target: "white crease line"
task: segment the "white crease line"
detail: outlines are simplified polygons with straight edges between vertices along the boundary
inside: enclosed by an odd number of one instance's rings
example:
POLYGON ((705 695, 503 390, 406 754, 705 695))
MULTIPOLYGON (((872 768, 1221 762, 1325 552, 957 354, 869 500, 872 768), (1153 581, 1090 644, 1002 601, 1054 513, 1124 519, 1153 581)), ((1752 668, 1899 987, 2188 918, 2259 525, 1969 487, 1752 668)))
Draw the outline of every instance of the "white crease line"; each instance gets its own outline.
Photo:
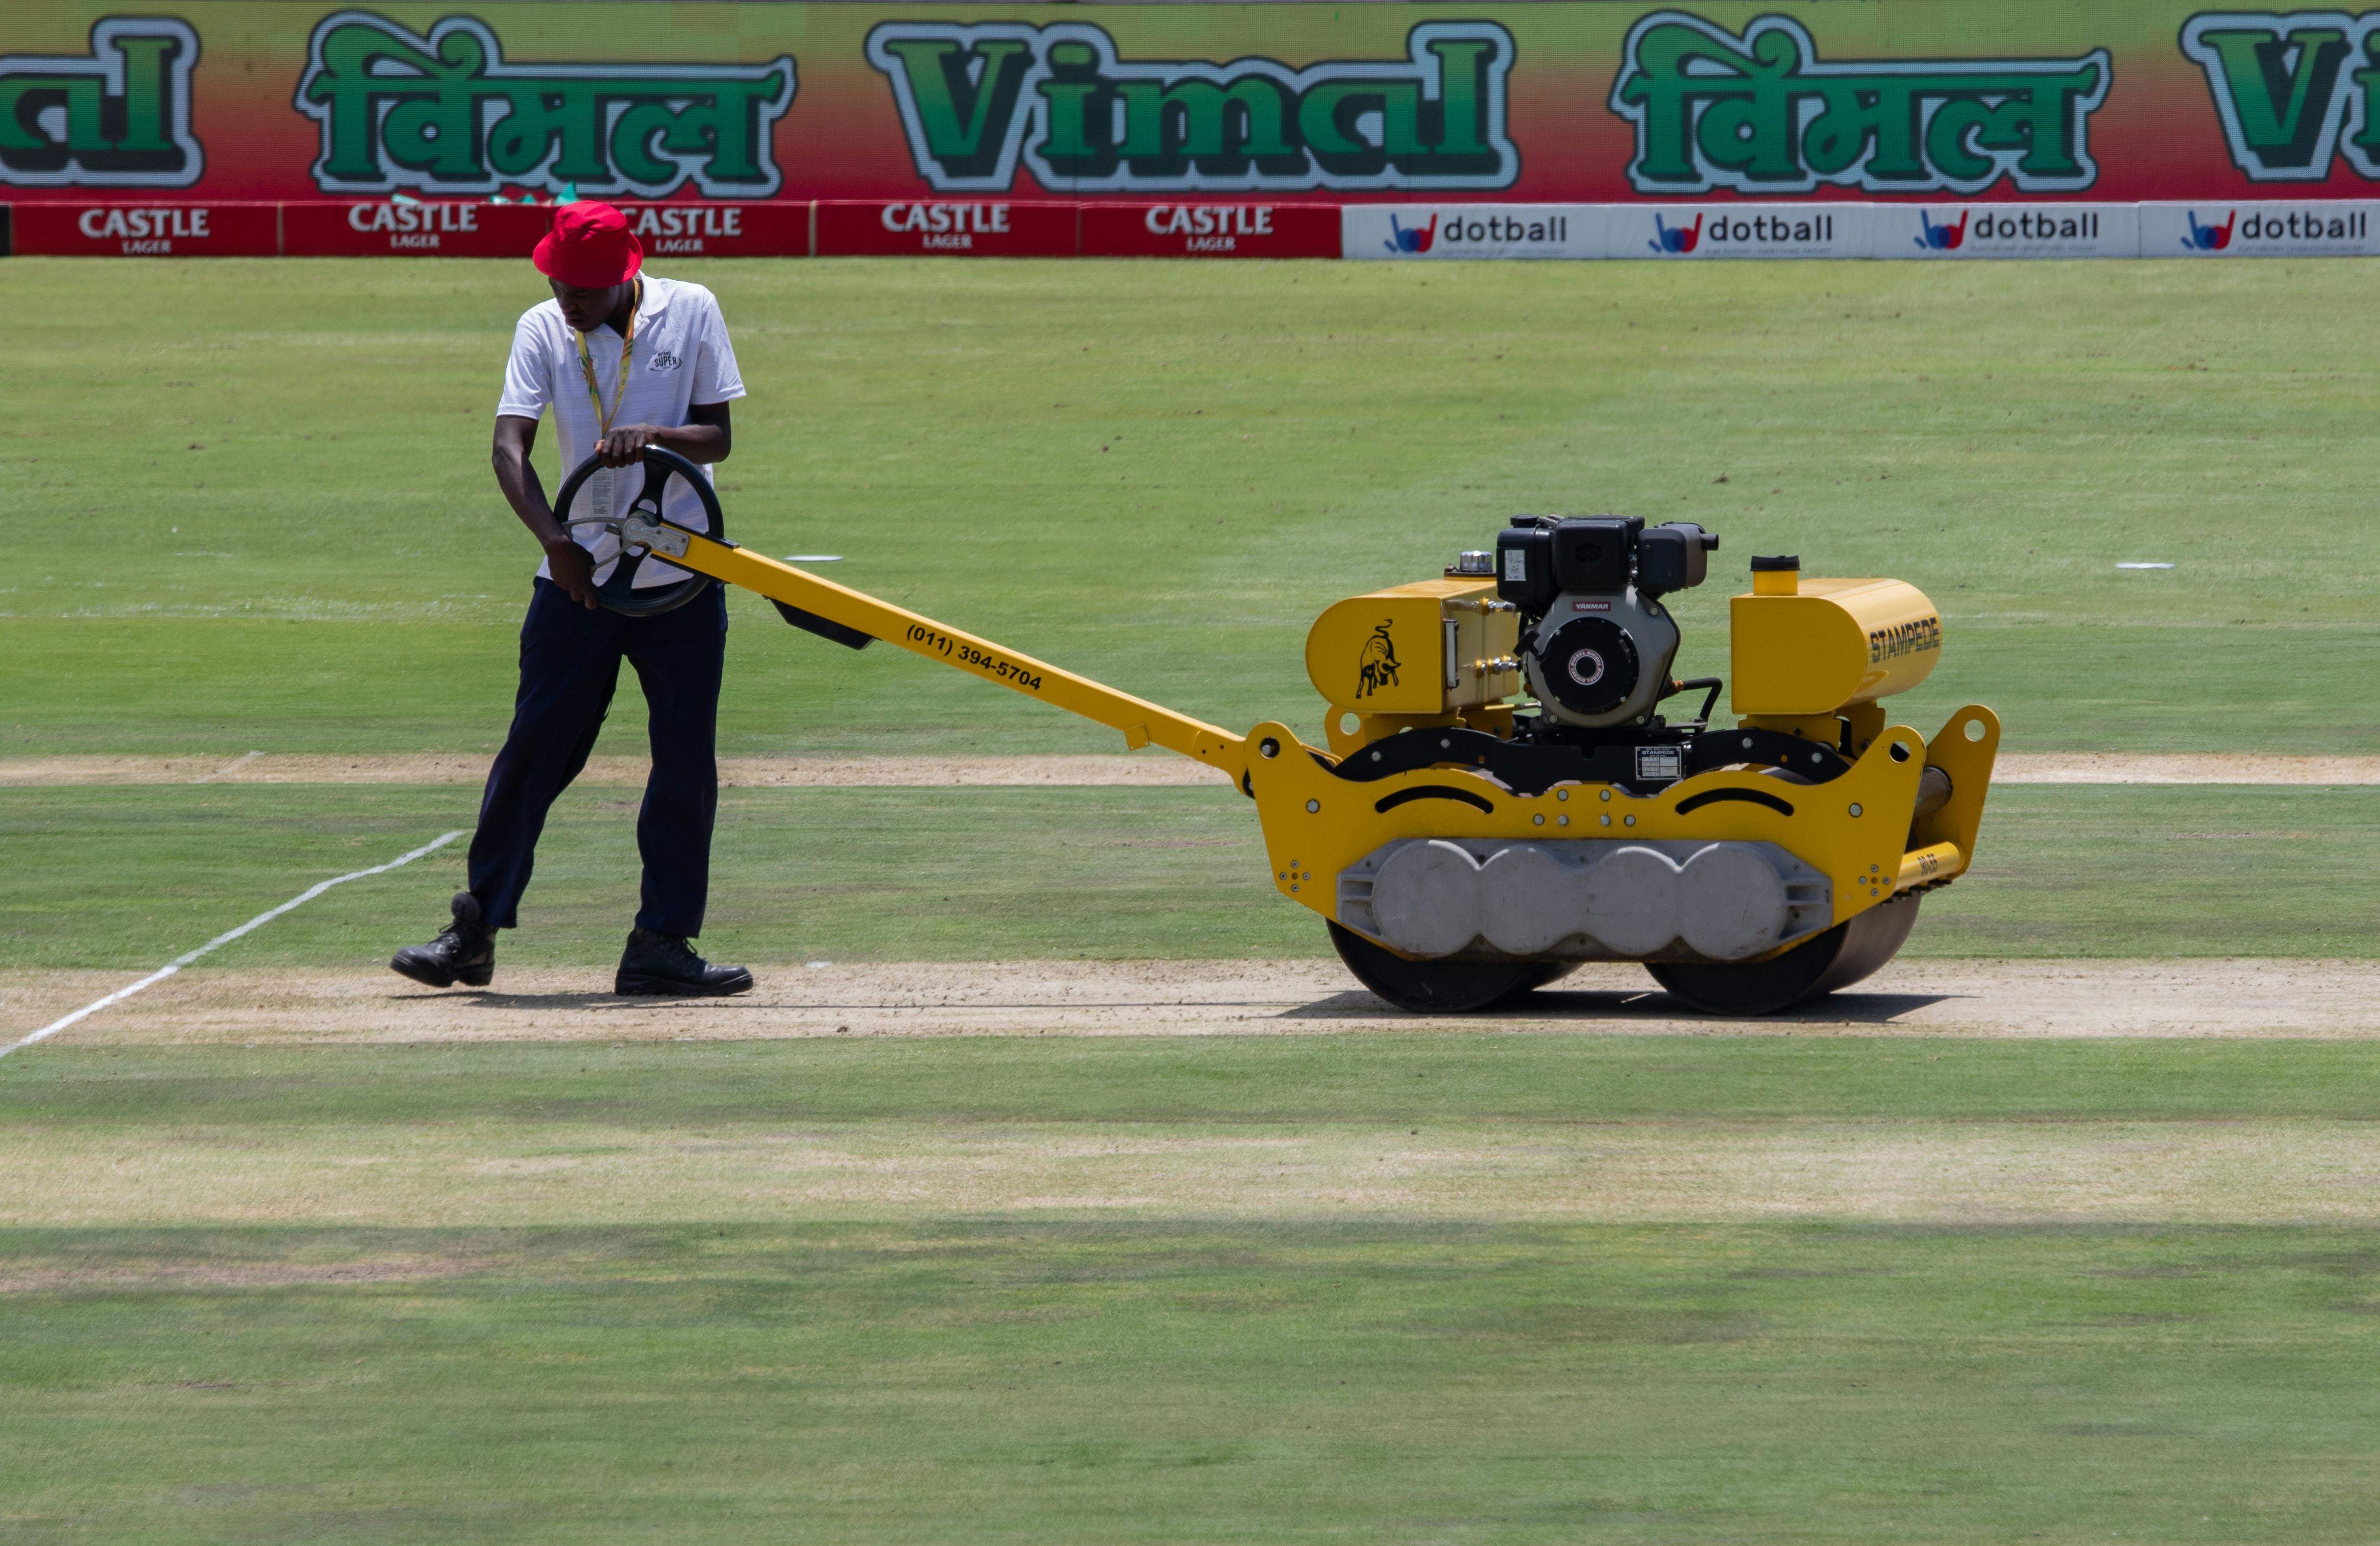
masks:
POLYGON ((88 1017, 175 974, 200 958, 346 881, 380 875, 409 864, 448 845, 464 834, 453 830, 388 863, 330 878, 179 957, 149 976, 108 995, 0 1049, 0 1057, 46 1040, 88 1017))
POLYGON ((233 772, 263 755, 261 750, 252 750, 241 757, 206 776, 191 780, 191 784, 206 784, 233 772))

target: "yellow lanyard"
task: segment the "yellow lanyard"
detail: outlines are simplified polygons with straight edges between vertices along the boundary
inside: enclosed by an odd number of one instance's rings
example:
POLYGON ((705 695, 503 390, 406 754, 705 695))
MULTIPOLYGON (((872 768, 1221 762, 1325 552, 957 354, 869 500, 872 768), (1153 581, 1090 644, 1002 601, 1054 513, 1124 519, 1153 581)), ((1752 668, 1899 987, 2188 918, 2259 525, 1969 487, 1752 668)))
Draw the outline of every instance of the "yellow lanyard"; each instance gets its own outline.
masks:
POLYGON ((624 404, 631 354, 642 293, 642 282, 638 279, 621 350, 618 383, 612 410, 608 414, 602 406, 585 332, 574 330, 582 373, 599 425, 596 441, 599 445, 608 432, 610 423, 624 404))

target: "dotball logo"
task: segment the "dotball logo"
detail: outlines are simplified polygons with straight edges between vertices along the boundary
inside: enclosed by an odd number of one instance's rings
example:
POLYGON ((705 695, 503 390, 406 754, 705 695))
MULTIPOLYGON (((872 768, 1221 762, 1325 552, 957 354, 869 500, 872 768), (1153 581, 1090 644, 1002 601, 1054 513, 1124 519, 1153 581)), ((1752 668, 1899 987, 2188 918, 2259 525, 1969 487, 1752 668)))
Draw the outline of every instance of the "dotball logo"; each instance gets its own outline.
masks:
POLYGON ((1792 217, 1762 214, 1745 217, 1718 214, 1710 221, 1709 236, 1714 246, 1756 247, 1831 245, 1835 239, 1835 218, 1832 214, 1799 211, 1792 217))
POLYGON ((1655 215, 1655 236, 1650 248, 1657 253, 1680 255, 1692 253, 1700 243, 1703 219, 1698 213, 1690 226, 1673 227, 1666 225, 1659 215, 1655 215))
POLYGON ((1955 223, 1936 223, 1921 210, 1920 216, 1923 229, 1916 240, 1919 248, 1938 251, 1955 250, 1964 243, 1970 213, 1963 211, 1955 223))
POLYGON ((2264 242, 2360 244, 2368 234, 2368 215, 2362 211, 2332 213, 2311 210, 2292 210, 2283 213, 2251 212, 2243 217, 2234 216, 2240 239, 2243 245, 2264 242))
POLYGON ((1501 212, 1473 214, 1458 209, 1444 215, 1440 236, 1450 247, 1511 247, 1541 245, 1559 248, 1570 241, 1569 216, 1555 211, 1528 216, 1501 212))
POLYGON ((1422 225, 1412 227, 1402 226, 1393 211, 1390 215, 1390 236, 1382 246, 1390 254, 1425 254, 1430 251, 1436 241, 1439 218, 1434 214, 1422 225))
POLYGON ((1844 203, 1763 204, 1746 202, 1700 206, 1614 206, 1609 215, 1609 252, 1614 257, 1670 259, 1867 257, 1868 206, 1844 203))
POLYGON ((2138 210, 2129 205, 1980 203, 1969 205, 1883 209, 1875 211, 1876 256, 1938 258, 2025 258, 2136 257, 2140 252, 2138 210))
POLYGON ((2034 211, 2009 212, 1986 209, 1972 211, 1978 241, 2015 241, 2096 240, 2100 235, 2100 216, 2094 211, 2061 217, 2034 211))
POLYGON ((1599 206, 1451 204, 1433 208, 1350 204, 1342 209, 1342 257, 1381 259, 1602 258, 1605 212, 1599 206))
POLYGON ((2374 240, 2372 212, 2380 203, 2338 201, 2317 204, 2249 203, 2212 207, 2174 204, 2141 206, 2141 250, 2144 255, 2276 256, 2369 255, 2380 252, 2374 240))

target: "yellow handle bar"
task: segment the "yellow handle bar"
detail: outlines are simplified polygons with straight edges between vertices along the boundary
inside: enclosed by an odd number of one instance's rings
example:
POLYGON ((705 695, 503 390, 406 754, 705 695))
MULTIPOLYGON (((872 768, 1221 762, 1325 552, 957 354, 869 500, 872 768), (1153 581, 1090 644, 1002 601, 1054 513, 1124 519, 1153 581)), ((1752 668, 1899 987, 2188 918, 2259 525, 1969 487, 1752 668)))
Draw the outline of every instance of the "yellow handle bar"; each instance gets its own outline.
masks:
POLYGON ((1243 788, 1248 759, 1244 737, 1067 671, 744 548, 670 526, 646 527, 625 537, 627 541, 646 540, 671 562, 901 647, 1118 731, 1134 750, 1153 743, 1215 767, 1243 788))

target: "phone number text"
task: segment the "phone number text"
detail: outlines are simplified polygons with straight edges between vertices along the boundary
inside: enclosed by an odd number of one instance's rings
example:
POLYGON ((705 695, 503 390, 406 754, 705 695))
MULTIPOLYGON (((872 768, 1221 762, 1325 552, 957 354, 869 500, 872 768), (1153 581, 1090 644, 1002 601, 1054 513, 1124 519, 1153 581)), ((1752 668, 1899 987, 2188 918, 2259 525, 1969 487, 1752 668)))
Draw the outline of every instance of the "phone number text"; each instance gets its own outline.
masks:
POLYGON ((920 625, 910 625, 906 639, 996 679, 1037 693, 1043 689, 1042 676, 969 644, 920 625))

